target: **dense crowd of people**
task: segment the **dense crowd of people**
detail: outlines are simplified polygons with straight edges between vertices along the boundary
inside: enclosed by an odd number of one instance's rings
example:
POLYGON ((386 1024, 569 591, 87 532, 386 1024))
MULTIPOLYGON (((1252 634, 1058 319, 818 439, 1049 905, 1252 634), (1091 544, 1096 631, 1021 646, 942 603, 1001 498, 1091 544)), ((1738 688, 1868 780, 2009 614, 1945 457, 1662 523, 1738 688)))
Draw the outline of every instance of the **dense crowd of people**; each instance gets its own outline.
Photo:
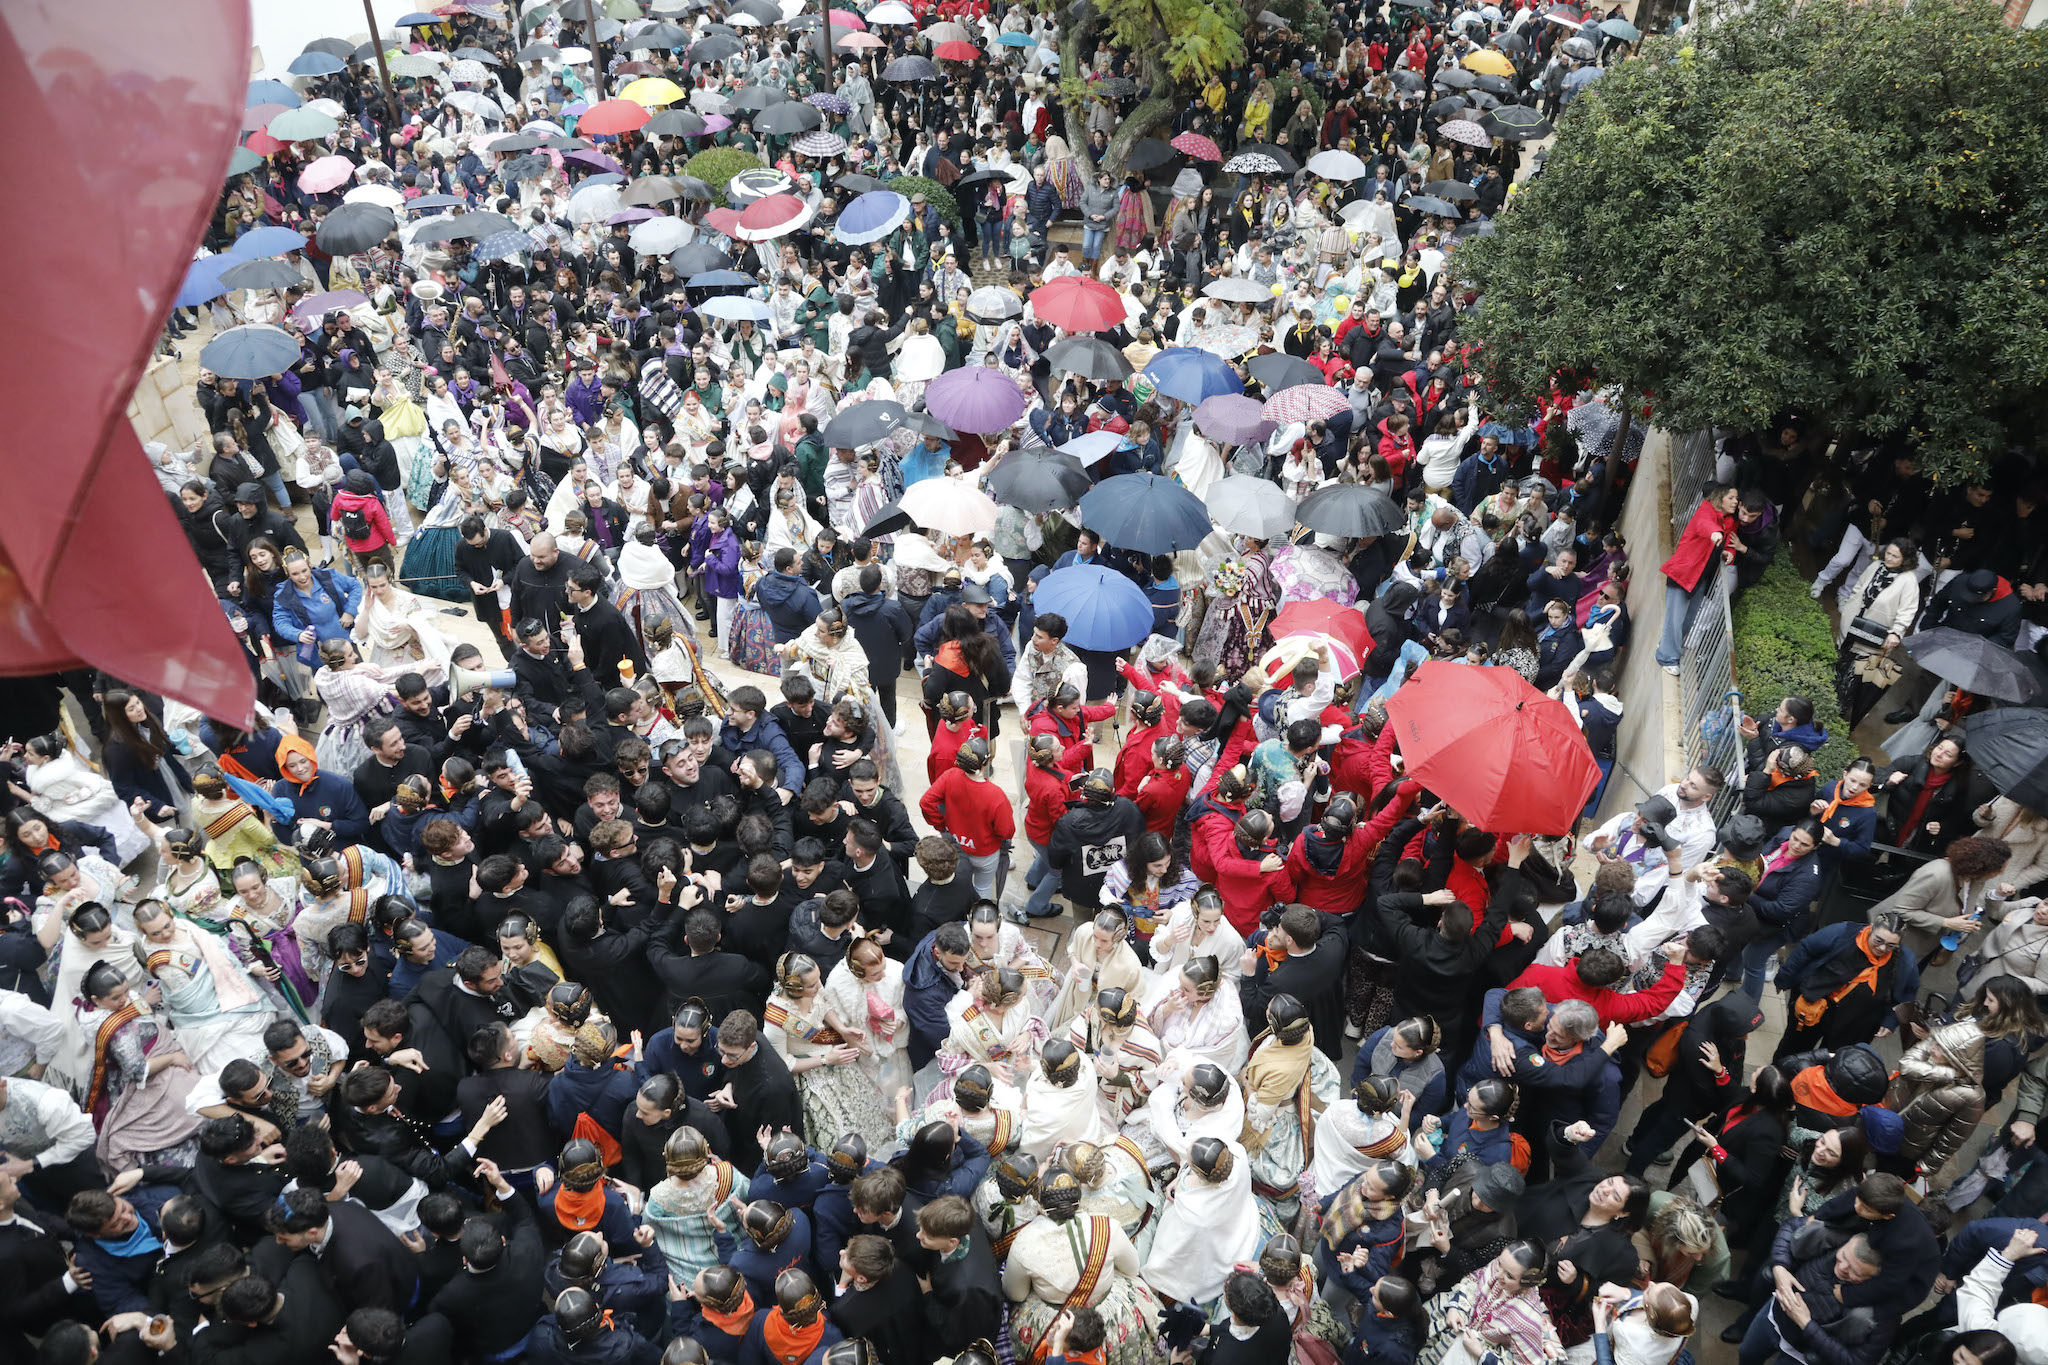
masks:
POLYGON ((1804 433, 1731 437, 1669 559, 1658 662, 1673 674, 1708 593, 1757 581, 1800 521, 1840 620, 1836 703, 1852 727, 1893 697, 1882 753, 1824 773, 1813 697, 1743 720, 1736 768, 1701 765, 1596 824, 1615 766, 1631 565, 1615 519, 1637 456, 1596 393, 1553 393, 1526 428, 1494 421, 1461 340, 1460 246, 1512 207, 1524 149, 1641 36, 1619 11, 1336 3, 1308 34, 1265 12, 1245 22, 1243 61, 1186 90, 1158 137, 1124 145, 1157 58, 1102 42, 1061 71, 1062 9, 953 0, 814 15, 756 0, 656 4, 638 20, 572 0, 515 19, 484 4, 406 17, 388 57, 324 38, 251 95, 248 134, 163 345, 199 344, 207 448, 152 457, 261 690, 254 720, 235 726, 92 673, 12 689, 0 863, 0 1357, 50 1362, 602 1362, 606 1365, 1521 1365, 1690 1361, 1708 1296, 1737 1299, 1740 1364, 2048 1363, 2037 1234, 2048 1196, 2035 1130, 2048 1095, 2048 821, 1973 760, 1962 724, 2002 699, 1901 664, 1913 633, 1942 627, 2026 660, 2048 624, 2039 484, 2017 463, 1937 495, 1910 458, 1804 433), (1491 683, 1584 781, 1496 818, 1461 772, 1517 758, 1502 737, 1430 765, 1450 678, 1491 683), (1176 499, 1206 499, 1190 530, 1157 531, 1176 499))

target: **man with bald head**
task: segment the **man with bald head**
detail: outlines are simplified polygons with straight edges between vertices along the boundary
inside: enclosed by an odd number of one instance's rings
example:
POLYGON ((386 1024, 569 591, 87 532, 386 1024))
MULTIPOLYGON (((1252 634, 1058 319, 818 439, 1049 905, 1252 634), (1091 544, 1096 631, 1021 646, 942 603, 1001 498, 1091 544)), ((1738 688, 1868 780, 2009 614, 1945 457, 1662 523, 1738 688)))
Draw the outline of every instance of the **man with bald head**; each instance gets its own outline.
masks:
POLYGON ((541 620, 557 647, 563 643, 559 625, 564 613, 572 609, 566 594, 571 569, 581 562, 572 556, 563 556, 553 535, 543 532, 532 539, 528 555, 511 574, 509 582, 511 593, 510 610, 515 621, 532 618, 541 620))

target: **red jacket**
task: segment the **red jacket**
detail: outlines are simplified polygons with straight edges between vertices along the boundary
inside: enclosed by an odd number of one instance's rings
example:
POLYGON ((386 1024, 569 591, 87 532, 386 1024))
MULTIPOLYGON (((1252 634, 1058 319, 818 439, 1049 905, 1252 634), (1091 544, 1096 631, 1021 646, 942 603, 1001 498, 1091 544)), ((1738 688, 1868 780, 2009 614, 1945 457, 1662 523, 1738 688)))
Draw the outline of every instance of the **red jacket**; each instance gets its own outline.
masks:
POLYGON ((1405 472, 1414 455, 1413 426, 1412 422, 1408 432, 1396 437, 1387 429, 1387 423, 1384 418, 1377 426, 1381 436, 1376 452, 1387 462, 1395 488, 1401 487, 1405 479, 1405 472))
POLYGON ((1210 795, 1207 809, 1196 816, 1192 824, 1190 864, 1199 879, 1213 884, 1217 879, 1215 856, 1218 847, 1230 844, 1237 820, 1245 813, 1242 804, 1227 803, 1210 795))
POLYGON ((1156 740, 1174 735, 1177 719, 1163 716, 1159 723, 1134 729, 1128 734, 1117 754, 1113 769, 1113 781, 1118 794, 1135 795, 1127 787, 1134 788, 1152 766, 1152 745, 1156 740))
POLYGON ((1152 769, 1138 774, 1128 790, 1119 784, 1117 792, 1132 799, 1144 817, 1148 831, 1170 839, 1180 811, 1185 804, 1192 782, 1192 774, 1184 764, 1169 771, 1152 769))
POLYGON ((1294 882, 1285 869, 1270 873, 1260 870, 1260 860, 1277 850, 1269 846, 1262 848, 1254 858, 1245 858, 1239 852, 1233 835, 1226 831, 1224 847, 1214 850, 1213 858, 1216 870, 1214 884, 1223 899, 1225 918, 1247 939, 1259 926, 1260 915, 1275 902, 1291 902, 1296 894, 1294 882))
POLYGON ((341 535, 351 552, 362 554, 396 544, 396 537, 385 508, 375 495, 352 493, 344 489, 334 494, 331 507, 330 524, 335 534, 341 535), (370 525, 370 535, 360 540, 347 537, 342 531, 342 517, 349 511, 358 511, 370 525))
POLYGON ((1072 772, 1093 770, 1094 765, 1092 744, 1088 738, 1088 724, 1113 717, 1116 709, 1114 704, 1107 703, 1096 706, 1083 705, 1074 721, 1063 720, 1049 706, 1037 711, 1032 717, 1028 733, 1032 735, 1049 734, 1056 736, 1062 745, 1061 766, 1072 772))
POLYGON ((1620 993, 1608 988, 1591 988, 1581 981, 1574 965, 1532 965, 1510 984, 1510 988, 1534 986, 1542 990, 1547 1000, 1554 1004, 1575 999, 1594 1005, 1602 1027, 1617 1023, 1633 1023, 1651 1019, 1662 1013, 1677 997, 1684 983, 1686 973, 1682 962, 1667 962, 1662 976, 1655 985, 1636 993, 1620 993))
POLYGON ((955 767, 942 774, 920 798, 920 807, 928 824, 953 836, 965 851, 981 857, 999 852, 1002 844, 1015 837, 1015 821, 1010 797, 995 781, 975 779, 955 767))
POLYGON ((1026 769, 1026 801, 1025 828, 1027 839, 1034 844, 1043 846, 1049 843, 1054 827, 1067 808, 1070 772, 1063 770, 1048 771, 1030 762, 1026 769))
POLYGON ((1736 521, 1733 516, 1719 513, 1709 501, 1702 501, 1689 520, 1673 553, 1662 565, 1664 575, 1688 593, 1695 590, 1709 565, 1716 563, 1730 536, 1735 533, 1736 521), (1718 545, 1711 538, 1717 531, 1724 538, 1718 545))
POLYGON ((933 735, 927 765, 929 783, 936 783, 942 774, 953 769, 956 753, 970 740, 977 737, 987 740, 990 736, 986 727, 970 718, 964 725, 958 726, 946 723, 939 724, 933 735))
POLYGON ((1371 821, 1355 828, 1343 847, 1336 870, 1329 873, 1319 872, 1311 861, 1306 847, 1315 827, 1303 831, 1290 847, 1286 867, 1297 889, 1298 902, 1334 914, 1347 914, 1357 909, 1364 899, 1371 860, 1388 832, 1411 812, 1421 792, 1420 783, 1406 782, 1371 821))
POLYGON ((1330 780, 1332 792, 1353 792, 1370 801, 1391 778, 1391 757, 1395 742, 1395 726, 1386 725, 1377 739, 1366 737, 1362 731, 1347 732, 1339 741, 1332 752, 1330 780))

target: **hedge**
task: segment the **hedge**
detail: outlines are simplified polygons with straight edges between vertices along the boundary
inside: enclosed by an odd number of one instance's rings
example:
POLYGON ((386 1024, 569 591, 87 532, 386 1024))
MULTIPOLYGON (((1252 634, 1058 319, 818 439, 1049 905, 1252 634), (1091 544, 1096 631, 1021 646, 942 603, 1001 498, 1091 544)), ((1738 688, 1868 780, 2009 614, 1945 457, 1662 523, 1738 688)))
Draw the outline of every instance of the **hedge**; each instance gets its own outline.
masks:
POLYGON ((941 219, 953 229, 956 241, 963 228, 957 199, 953 191, 936 180, 920 176, 898 175, 884 180, 884 187, 909 199, 919 193, 924 194, 929 204, 936 209, 941 219))
POLYGON ((1833 624, 1821 603, 1810 596, 1810 584, 1782 554, 1755 584, 1737 595, 1733 604, 1733 672, 1750 714, 1768 717, 1782 697, 1797 693, 1813 701, 1816 722, 1828 732, 1829 740, 1814 757, 1823 780, 1833 780, 1858 753, 1837 703, 1834 681, 1837 653, 1833 624))
POLYGON ((760 158, 742 148, 734 147, 711 147, 689 158, 683 173, 704 180, 716 194, 722 196, 730 179, 738 172, 763 166, 760 158))

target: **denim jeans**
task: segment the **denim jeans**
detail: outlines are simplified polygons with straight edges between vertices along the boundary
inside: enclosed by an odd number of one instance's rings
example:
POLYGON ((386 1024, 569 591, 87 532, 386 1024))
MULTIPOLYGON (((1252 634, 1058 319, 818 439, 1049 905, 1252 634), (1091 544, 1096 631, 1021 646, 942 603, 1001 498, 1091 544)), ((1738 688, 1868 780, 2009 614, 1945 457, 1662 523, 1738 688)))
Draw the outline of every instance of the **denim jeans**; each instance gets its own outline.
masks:
POLYGON ((1036 855, 1025 879, 1026 887, 1032 892, 1025 906, 1027 915, 1041 918, 1053 914, 1051 899, 1061 889, 1062 873, 1050 866, 1047 846, 1032 841, 1032 847, 1036 855))
POLYGON ((1770 1310, 1767 1306, 1763 1311, 1758 1311, 1750 1322, 1745 1336, 1738 1348, 1738 1365, 1765 1365, 1779 1354, 1781 1339, 1770 1310))
POLYGON ((291 507, 290 494, 280 471, 274 470, 263 475, 256 481, 269 492, 279 510, 289 515, 291 507))
POLYGON ((1779 950, 1792 940, 1789 929, 1777 929, 1753 941, 1743 949, 1741 990, 1754 999, 1762 1000, 1768 966, 1779 950))
POLYGON ((1106 229, 1083 228, 1082 257, 1093 260, 1100 257, 1106 236, 1106 229))
POLYGON ((1656 661, 1662 666, 1669 667, 1679 664, 1685 637, 1711 580, 1707 575, 1718 570, 1710 569, 1703 574, 1699 587, 1691 593, 1666 579, 1665 614, 1661 638, 1656 651, 1656 661))

